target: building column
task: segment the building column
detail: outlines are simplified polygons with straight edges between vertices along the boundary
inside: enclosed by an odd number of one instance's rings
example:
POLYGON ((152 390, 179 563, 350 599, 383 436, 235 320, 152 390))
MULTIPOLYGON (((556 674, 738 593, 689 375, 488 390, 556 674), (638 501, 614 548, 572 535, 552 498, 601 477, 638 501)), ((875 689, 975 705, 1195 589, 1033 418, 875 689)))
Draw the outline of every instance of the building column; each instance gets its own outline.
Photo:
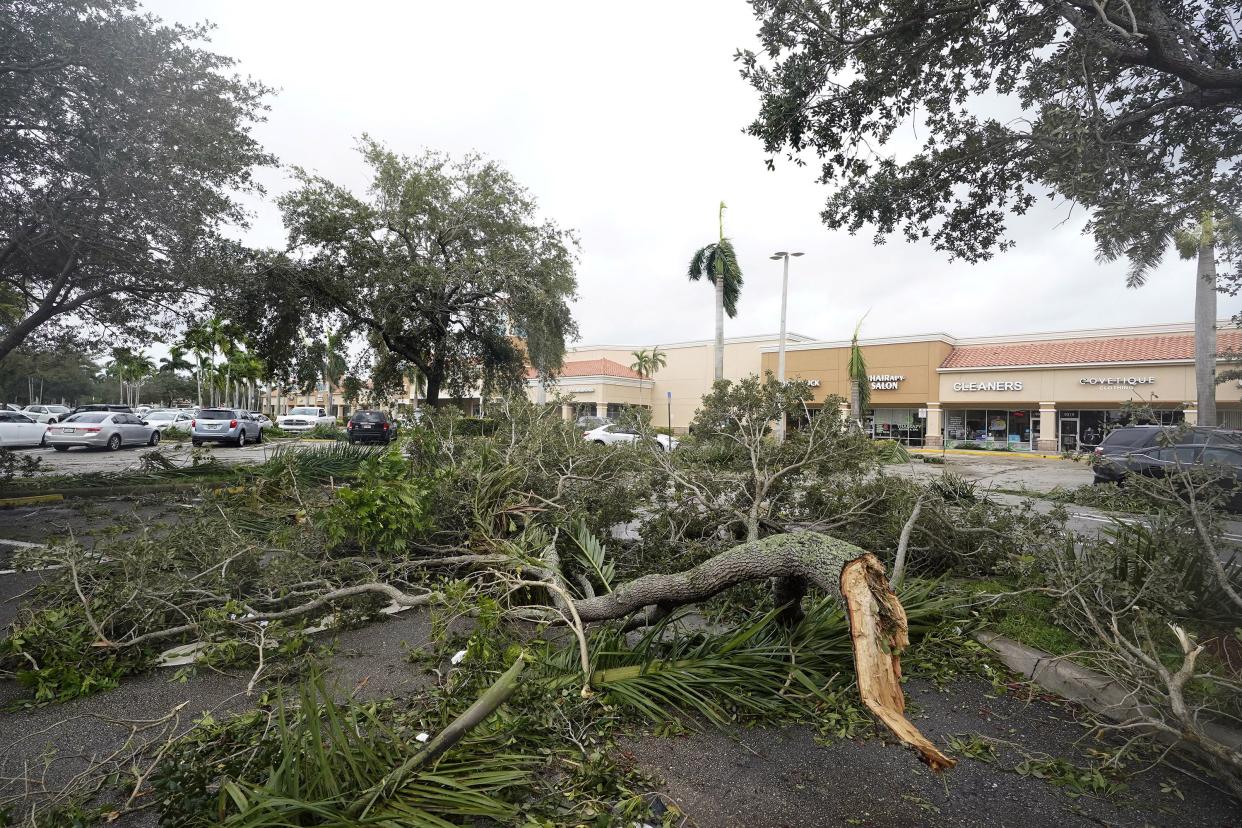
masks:
POLYGON ((1198 419, 1197 402, 1188 402, 1184 410, 1184 421, 1186 425, 1193 426, 1198 424, 1198 419))
POLYGON ((941 405, 937 402, 929 402, 925 404, 926 410, 924 446, 929 447, 943 447, 943 423, 941 405))
POLYGON ((1040 451, 1046 451, 1055 452, 1060 450, 1058 435, 1058 417, 1055 402, 1040 402, 1039 406, 1040 416, 1040 429, 1036 442, 1035 448, 1040 451))
POLYGON ((608 405, 607 402, 598 401, 595 403, 596 409, 596 417, 607 418, 608 405))
POLYGON ((571 422, 575 419, 573 415, 573 408, 572 404, 566 403, 561 404, 561 417, 563 421, 571 422))

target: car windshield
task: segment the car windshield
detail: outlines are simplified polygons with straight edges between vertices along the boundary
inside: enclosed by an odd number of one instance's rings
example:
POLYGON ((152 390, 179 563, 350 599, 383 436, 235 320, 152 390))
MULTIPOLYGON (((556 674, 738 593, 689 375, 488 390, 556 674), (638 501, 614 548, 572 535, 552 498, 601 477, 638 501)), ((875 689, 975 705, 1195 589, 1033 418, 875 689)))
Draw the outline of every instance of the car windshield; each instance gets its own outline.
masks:
POLYGON ((178 412, 170 411, 157 411, 150 411, 146 416, 146 420, 156 420, 161 421, 174 419, 178 412))
POLYGON ((55 413, 65 413, 70 410, 68 407, 59 405, 51 405, 47 407, 48 411, 55 413))
POLYGON ((77 414, 71 416, 64 421, 67 423, 100 423, 110 418, 111 414, 107 412, 86 412, 77 414))
POLYGON ((354 414, 353 418, 355 422, 369 423, 384 422, 387 418, 382 412, 374 411, 359 411, 354 414))
POLYGON ((316 416, 318 413, 318 409, 310 407, 294 407, 289 413, 292 415, 303 415, 316 416))
POLYGON ((206 409, 199 413, 198 418, 206 420, 232 420, 236 416, 234 410, 218 409, 206 409))

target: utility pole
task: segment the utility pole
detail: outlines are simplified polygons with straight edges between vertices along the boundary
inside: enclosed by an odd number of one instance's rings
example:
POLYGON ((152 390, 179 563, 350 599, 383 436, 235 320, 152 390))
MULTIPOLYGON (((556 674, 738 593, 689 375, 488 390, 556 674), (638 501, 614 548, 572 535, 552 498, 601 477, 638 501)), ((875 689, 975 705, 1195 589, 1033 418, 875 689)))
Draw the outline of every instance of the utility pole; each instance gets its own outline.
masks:
MULTIPOLYGON (((783 260, 783 275, 781 301, 780 327, 778 353, 778 379, 783 390, 786 380, 786 328, 789 270, 789 257, 800 257, 804 253, 796 252, 778 251, 769 258, 773 260, 783 260)), ((784 442, 787 424, 786 412, 782 410, 781 419, 778 425, 778 442, 784 442)))

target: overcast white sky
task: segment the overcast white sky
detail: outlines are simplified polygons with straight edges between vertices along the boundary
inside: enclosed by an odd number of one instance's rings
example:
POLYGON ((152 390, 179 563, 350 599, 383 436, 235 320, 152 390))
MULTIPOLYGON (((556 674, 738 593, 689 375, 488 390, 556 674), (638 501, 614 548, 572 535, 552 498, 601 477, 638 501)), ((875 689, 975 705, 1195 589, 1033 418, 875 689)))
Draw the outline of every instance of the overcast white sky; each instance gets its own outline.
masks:
MULTIPOLYGON (((1194 266, 1171 253, 1144 289, 1126 289, 1124 264, 1097 265, 1090 239, 1081 235, 1083 216, 1043 206, 1012 224, 1018 247, 974 267, 895 238, 875 248, 868 233, 829 232, 818 219, 827 190, 813 181, 814 170, 781 163, 769 173, 760 142, 741 133, 757 111, 757 96, 739 77, 732 53, 754 43, 755 24, 743 0, 636 0, 619 4, 543 0, 539 2, 343 2, 216 0, 146 0, 147 9, 170 21, 216 23, 212 48, 240 60, 240 70, 280 90, 257 136, 286 164, 307 167, 362 193, 367 173, 352 147, 364 131, 406 154, 430 147, 458 154, 475 149, 502 162, 537 198, 544 215, 580 234, 579 298, 574 307, 584 343, 648 344, 706 338, 713 333, 712 288, 685 279, 687 262, 696 247, 715 239, 717 203, 727 201, 726 231, 736 242, 745 278, 737 319, 726 319, 726 336, 775 332, 779 326, 780 265, 767 257, 778 248, 806 251, 791 267, 789 330, 827 339, 848 338, 856 320, 869 309, 864 337, 943 331, 964 336, 1192 320, 1194 266)), ((263 174, 270 201, 257 205, 249 242, 283 247, 283 230, 270 199, 290 186, 282 170, 263 174)), ((1221 297, 1220 317, 1237 312, 1239 300, 1221 297)))

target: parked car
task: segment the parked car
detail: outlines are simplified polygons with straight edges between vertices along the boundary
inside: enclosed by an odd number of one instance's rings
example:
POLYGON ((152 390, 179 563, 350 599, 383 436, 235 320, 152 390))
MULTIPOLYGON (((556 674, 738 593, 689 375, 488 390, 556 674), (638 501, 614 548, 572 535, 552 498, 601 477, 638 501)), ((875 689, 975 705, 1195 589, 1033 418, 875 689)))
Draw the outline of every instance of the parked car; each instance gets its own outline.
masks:
POLYGON ((157 409, 149 412, 142 418, 145 423, 154 427, 162 433, 169 431, 189 432, 191 428, 191 423, 193 419, 188 412, 171 409, 157 409))
POLYGON ((1155 425, 1121 427, 1109 432, 1101 443, 1094 448, 1092 462, 1096 483, 1117 482, 1130 473, 1147 474, 1160 468, 1160 464, 1193 463, 1200 452, 1191 449, 1218 445, 1242 447, 1242 431, 1227 429, 1195 426, 1187 427, 1164 427, 1155 425), (1160 450, 1182 447, 1182 452, 1160 450))
POLYGON ((43 444, 48 426, 44 423, 39 422, 23 412, 16 412, 9 410, 0 410, 0 446, 8 447, 25 446, 37 446, 43 444))
POLYGON ((348 441, 352 444, 358 442, 376 442, 389 443, 397 436, 398 426, 385 412, 376 410, 360 410, 354 412, 347 422, 347 431, 348 441))
MULTIPOLYGON (((585 440, 603 445, 633 444, 644 438, 638 431, 615 423, 609 423, 584 432, 583 436, 585 440)), ((677 447, 679 441, 664 434, 653 436, 658 445, 664 450, 677 447)))
POLYGON ((72 414, 59 424, 47 426, 46 443, 58 451, 67 451, 70 447, 78 446, 116 450, 125 445, 144 445, 157 446, 162 436, 158 430, 146 424, 134 414, 122 412, 88 411, 72 414))
POLYGON ((265 429, 274 425, 273 421, 266 415, 260 412, 250 412, 257 422, 259 422, 261 428, 265 429))
POLYGON ((121 413, 133 413, 132 409, 128 405, 112 404, 86 404, 72 409, 70 413, 73 414, 85 412, 102 412, 107 411, 121 413))
POLYGON ((140 405, 134 408, 134 413, 141 418, 146 416, 150 411, 156 410, 154 406, 146 405, 140 405))
POLYGON ((33 404, 25 407, 21 412, 37 421, 43 423, 55 423, 70 413, 70 409, 62 405, 49 405, 33 404))
POLYGON ((251 442, 262 443, 262 428, 248 411, 225 408, 208 408, 200 411, 196 417, 191 420, 191 437, 193 446, 199 446, 206 442, 229 443, 240 448, 251 442))
POLYGON ((1202 470, 1207 469, 1223 469, 1222 482, 1235 492, 1232 508, 1242 507, 1242 492, 1238 487, 1242 479, 1242 431, 1203 427, 1168 429, 1157 426, 1131 426, 1117 429, 1107 435, 1094 452, 1093 470, 1095 484, 1122 483, 1128 476, 1163 477, 1178 469, 1202 470))
POLYGON ((611 424, 615 421, 609 418, 590 415, 585 415, 577 418, 574 423, 575 428, 585 432, 590 431, 605 425, 611 424))
POLYGON ((286 414, 277 417, 277 424, 283 431, 296 432, 308 431, 319 425, 336 425, 336 418, 328 414, 325 408, 304 406, 302 407, 295 407, 286 414))

